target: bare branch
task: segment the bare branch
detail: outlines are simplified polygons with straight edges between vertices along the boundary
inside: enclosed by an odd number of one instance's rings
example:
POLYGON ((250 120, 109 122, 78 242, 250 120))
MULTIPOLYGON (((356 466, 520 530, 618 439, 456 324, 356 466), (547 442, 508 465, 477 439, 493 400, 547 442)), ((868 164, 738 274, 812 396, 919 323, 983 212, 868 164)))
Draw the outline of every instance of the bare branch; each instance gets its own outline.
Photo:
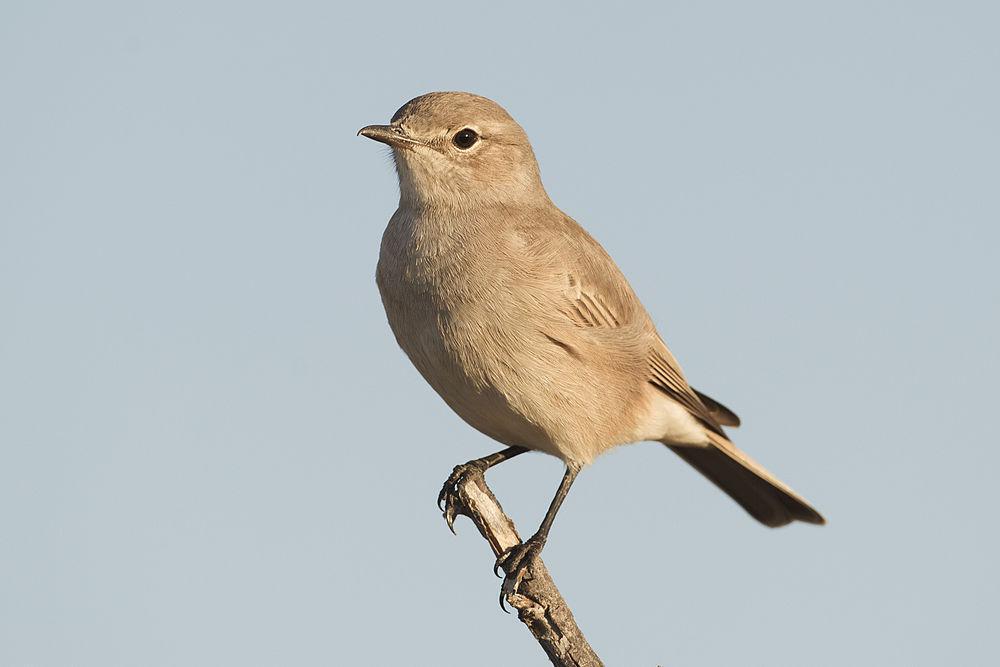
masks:
MULTIPOLYGON (((514 593, 507 596, 507 603, 518 610, 518 617, 525 624, 556 667, 597 667, 604 664, 590 646, 575 621, 572 613, 551 578, 540 558, 531 566, 514 593)), ((487 485, 482 474, 466 474, 457 485, 459 503, 456 511, 470 518, 496 555, 521 542, 513 523, 503 511, 496 498, 487 485)))

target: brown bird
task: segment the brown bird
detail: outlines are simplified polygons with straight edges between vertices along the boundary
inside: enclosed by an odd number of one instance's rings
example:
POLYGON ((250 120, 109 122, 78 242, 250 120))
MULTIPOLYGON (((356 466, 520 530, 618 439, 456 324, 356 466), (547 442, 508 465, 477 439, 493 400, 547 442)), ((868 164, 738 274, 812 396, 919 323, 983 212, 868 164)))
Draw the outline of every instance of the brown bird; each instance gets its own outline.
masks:
POLYGON ((482 471, 531 449, 561 458, 567 469, 537 533, 499 556, 497 564, 506 574, 500 597, 514 591, 528 564, 541 552, 556 514, 579 471, 614 446, 648 440, 662 442, 740 504, 752 517, 772 528, 797 520, 821 525, 825 519, 802 498, 732 444, 722 428, 739 426, 739 418, 725 406, 692 388, 624 276, 606 251, 578 224, 553 204, 543 187, 534 153, 524 131, 503 108, 485 97, 459 92, 438 92, 414 98, 396 112, 389 125, 367 125, 359 134, 391 146, 399 180, 400 202, 383 235, 376 278, 390 326, 399 344, 423 377, 463 420, 508 448, 457 467, 438 496, 450 527, 454 517, 455 485, 472 470, 482 471))

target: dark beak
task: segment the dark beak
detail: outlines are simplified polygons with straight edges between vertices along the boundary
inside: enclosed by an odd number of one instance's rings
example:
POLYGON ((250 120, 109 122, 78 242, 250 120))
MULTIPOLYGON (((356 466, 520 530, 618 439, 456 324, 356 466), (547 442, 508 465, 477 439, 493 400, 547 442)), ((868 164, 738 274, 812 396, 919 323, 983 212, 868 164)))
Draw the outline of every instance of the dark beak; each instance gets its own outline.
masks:
POLYGON ((363 136, 384 143, 393 147, 402 148, 411 148, 416 145, 423 145, 422 143, 410 137, 401 127, 393 125, 369 125, 358 131, 358 135, 363 136))

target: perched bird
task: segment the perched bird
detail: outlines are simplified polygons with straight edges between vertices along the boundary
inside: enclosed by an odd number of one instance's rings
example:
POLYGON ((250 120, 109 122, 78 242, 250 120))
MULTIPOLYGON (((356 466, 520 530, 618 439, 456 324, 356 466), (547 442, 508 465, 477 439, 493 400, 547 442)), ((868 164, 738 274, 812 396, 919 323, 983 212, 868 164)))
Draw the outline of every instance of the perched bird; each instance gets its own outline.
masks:
POLYGON ((543 187, 535 157, 525 132, 502 107, 487 98, 463 92, 436 92, 417 97, 399 108, 388 125, 367 125, 358 134, 391 146, 399 181, 399 204, 384 233, 377 270, 377 282, 389 323, 399 345, 435 392, 468 424, 507 446, 507 450, 457 466, 438 497, 450 526, 453 519, 456 485, 464 474, 482 471, 531 449, 561 458, 567 469, 539 529, 530 538, 500 555, 496 565, 507 573, 500 597, 514 591, 527 566, 541 552, 556 514, 579 471, 614 446, 646 440, 662 442, 719 487, 761 523, 775 528, 797 520, 821 525, 825 519, 802 498, 732 444, 722 428, 739 426, 739 418, 725 406, 692 388, 621 271, 597 241, 552 202, 543 187))

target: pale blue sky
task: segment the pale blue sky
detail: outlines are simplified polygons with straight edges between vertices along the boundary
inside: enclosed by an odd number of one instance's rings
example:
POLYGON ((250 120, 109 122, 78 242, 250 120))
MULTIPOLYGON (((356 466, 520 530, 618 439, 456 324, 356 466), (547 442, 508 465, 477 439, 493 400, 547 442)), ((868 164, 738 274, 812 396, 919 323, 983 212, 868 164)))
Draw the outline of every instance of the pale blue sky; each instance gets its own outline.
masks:
MULTIPOLYGON (((497 448, 454 416, 412 369, 388 331, 373 280, 380 234, 396 203, 395 177, 382 147, 353 135, 361 125, 386 121, 405 100, 430 90, 467 89, 499 100, 529 131, 552 198, 607 246, 643 299, 694 385, 734 407, 744 420, 735 441, 815 503, 831 524, 766 530, 664 448, 649 444, 620 449, 584 471, 554 526, 545 559, 592 643, 609 665, 991 665, 1000 662, 994 634, 1000 617, 996 410, 1000 330, 1000 39, 1000 11, 990 2, 664 3, 586 8, 529 3, 5 2, 0 19, 0 665, 544 665, 544 656, 518 621, 499 612, 489 549, 465 519, 452 537, 433 505, 451 466, 497 448)), ((558 461, 535 454, 499 468, 489 480, 525 534, 535 528, 561 475, 558 461)))

